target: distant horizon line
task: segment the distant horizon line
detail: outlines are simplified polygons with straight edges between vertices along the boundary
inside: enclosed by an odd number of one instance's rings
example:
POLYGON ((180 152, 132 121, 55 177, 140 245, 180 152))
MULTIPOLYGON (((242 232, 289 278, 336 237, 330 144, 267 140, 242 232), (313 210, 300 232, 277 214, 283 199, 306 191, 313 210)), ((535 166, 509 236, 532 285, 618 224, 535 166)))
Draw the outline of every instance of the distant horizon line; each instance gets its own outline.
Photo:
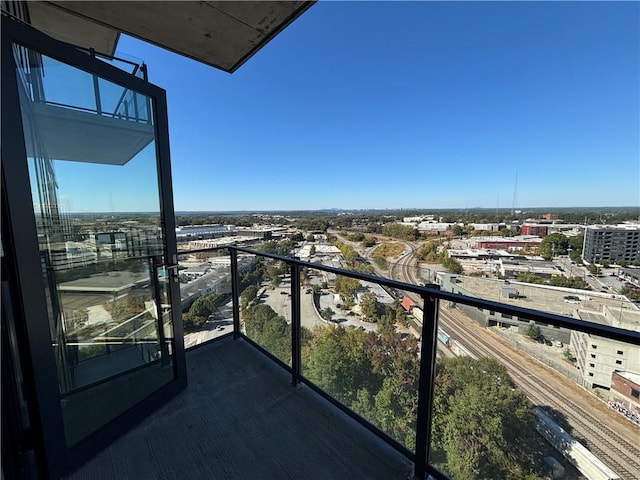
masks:
MULTIPOLYGON (((508 214, 512 212, 516 213, 524 213, 528 211, 547 211, 551 212, 555 211, 578 210, 629 210, 636 209, 640 211, 640 206, 574 206, 570 207, 521 207, 513 209, 509 208, 475 207, 453 207, 431 208, 410 208, 406 207, 390 208, 342 208, 276 209, 252 210, 247 209, 229 210, 174 210, 175 215, 192 214, 259 214, 282 213, 313 212, 344 212, 348 213, 353 212, 422 212, 486 212, 503 213, 508 214)), ((65 212, 66 215, 126 215, 143 214, 148 215, 161 213, 156 211, 78 211, 74 212, 65 212)))

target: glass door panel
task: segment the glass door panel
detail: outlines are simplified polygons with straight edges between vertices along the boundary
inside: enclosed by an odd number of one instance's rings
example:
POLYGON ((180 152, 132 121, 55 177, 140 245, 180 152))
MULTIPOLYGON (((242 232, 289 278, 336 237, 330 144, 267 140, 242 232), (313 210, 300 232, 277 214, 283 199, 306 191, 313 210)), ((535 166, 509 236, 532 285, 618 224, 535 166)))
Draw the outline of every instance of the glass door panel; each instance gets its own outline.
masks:
POLYGON ((152 98, 27 48, 13 45, 31 191, 48 311, 48 319, 56 365, 66 445, 72 447, 175 378, 175 352, 170 289, 171 282, 164 222, 152 98))

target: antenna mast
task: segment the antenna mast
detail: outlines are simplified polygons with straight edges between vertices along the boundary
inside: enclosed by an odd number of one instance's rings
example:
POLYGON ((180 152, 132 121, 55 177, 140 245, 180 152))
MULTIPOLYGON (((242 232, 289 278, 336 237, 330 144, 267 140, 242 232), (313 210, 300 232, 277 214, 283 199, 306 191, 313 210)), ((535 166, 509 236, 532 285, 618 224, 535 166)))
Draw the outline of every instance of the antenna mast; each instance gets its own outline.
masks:
POLYGON ((511 212, 512 216, 514 215, 517 197, 517 189, 518 177, 518 173, 516 170, 515 175, 515 179, 513 196, 512 205, 512 210, 511 212))

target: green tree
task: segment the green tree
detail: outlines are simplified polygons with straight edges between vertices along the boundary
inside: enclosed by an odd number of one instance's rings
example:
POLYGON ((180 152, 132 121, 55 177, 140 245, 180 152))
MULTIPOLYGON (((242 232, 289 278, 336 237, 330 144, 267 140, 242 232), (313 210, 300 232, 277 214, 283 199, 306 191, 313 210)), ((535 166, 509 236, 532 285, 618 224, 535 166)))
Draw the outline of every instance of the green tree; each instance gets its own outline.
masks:
POLYGON ((545 282, 543 278, 533 273, 528 272, 525 272, 518 274, 517 278, 516 278, 518 282, 530 283, 537 284, 544 284, 545 282))
POLYGON ((369 223, 366 228, 367 233, 376 233, 381 234, 382 232, 382 225, 379 223, 369 223))
POLYGON ((356 279, 348 277, 342 275, 338 275, 336 279, 335 286, 335 292, 345 297, 354 297, 357 290, 361 288, 360 282, 356 279))
POLYGON ((360 301, 359 303, 362 314, 368 321, 376 322, 378 317, 378 305, 377 298, 375 294, 371 292, 366 292, 360 295, 360 301))
POLYGON ((375 390, 377 385, 377 380, 370 367, 371 357, 367 340, 370 334, 361 329, 345 329, 339 326, 331 326, 314 330, 313 337, 304 348, 302 354, 305 367, 305 376, 336 398, 349 406, 354 402, 360 389, 375 390))
POLYGON ((504 227, 499 230, 499 234, 504 237, 511 237, 516 236, 520 233, 515 229, 512 229, 504 227))
POLYGON ((577 236, 573 236, 568 238, 569 244, 569 258, 573 261, 577 263, 583 263, 581 258, 584 240, 584 235, 579 235, 577 236))
POLYGON ((527 336, 534 340, 538 339, 540 337, 541 333, 540 327, 534 324, 530 324, 527 330, 527 336))
POLYGON ((568 346, 564 349, 563 353, 563 355, 566 359, 570 360, 574 360, 571 350, 569 346, 568 346))
POLYGON ((484 358, 477 360, 466 357, 438 359, 434 403, 434 415, 431 444, 435 465, 455 479, 537 478, 534 474, 533 453, 541 447, 542 441, 535 431, 536 419, 532 403, 516 386, 504 367, 494 359, 484 358))
POLYGON ((188 332, 187 333, 196 331, 202 328, 205 324, 207 320, 207 317, 197 316, 189 312, 182 314, 184 332, 188 332))
POLYGON ((379 326, 379 335, 368 337, 371 354, 371 367, 381 383, 378 390, 373 396, 373 422, 379 426, 386 432, 410 448, 415 445, 414 431, 417 412, 417 397, 419 373, 418 341, 412 336, 404 338, 395 330, 393 323, 384 320, 379 326))
POLYGON ((442 261, 442 265, 446 268, 452 273, 456 274, 460 274, 463 273, 463 268, 459 261, 458 261, 451 257, 447 257, 442 261))
POLYGON ((217 307, 220 300, 220 295, 214 294, 207 294, 199 297, 194 301, 189 310, 190 313, 196 316, 201 317, 208 317, 217 307))
POLYGON ((596 265, 592 263, 586 266, 587 270, 593 275, 599 275, 600 273, 600 268, 596 265))
POLYGON ((106 303, 104 307, 110 313, 113 320, 117 322, 121 322, 129 319, 141 313, 145 310, 145 300, 147 297, 140 295, 127 295, 126 297, 115 300, 114 302, 106 303))
POLYGON ((305 238, 301 232, 297 232, 289 236, 289 239, 294 242, 299 242, 304 241, 305 238))
POLYGON ((418 256, 422 261, 429 262, 438 262, 439 258, 438 249, 441 243, 440 241, 431 240, 423 244, 418 251, 418 256))
POLYGON ((360 273, 371 274, 371 275, 375 274, 375 272, 374 268, 371 264, 364 262, 358 262, 355 267, 354 269, 355 271, 360 273))
POLYGON ((361 245, 366 248, 373 246, 377 243, 376 242, 375 238, 371 237, 366 237, 363 241, 362 239, 361 245))
POLYGON ((620 294, 625 296, 631 300, 634 301, 640 301, 640 288, 631 286, 630 285, 626 285, 621 288, 620 293, 620 294))
POLYGON ((402 240, 406 240, 411 241, 418 239, 420 236, 418 231, 412 226, 407 225, 403 225, 393 222, 385 224, 382 228, 382 234, 390 237, 395 238, 402 240))
POLYGON ((464 227, 462 225, 458 224, 454 224, 451 229, 454 236, 459 236, 459 237, 463 236, 466 232, 464 227))
POLYGON ((325 307, 320 313, 321 317, 325 320, 330 322, 335 314, 334 310, 329 307, 325 307))
POLYGON ((553 286, 569 288, 589 290, 590 288, 589 284, 583 279, 578 277, 567 277, 555 276, 557 277, 552 277, 548 283, 553 286))
POLYGON ((251 285, 244 289, 240 297, 240 305, 242 310, 246 309, 249 304, 257 297, 258 287, 254 285, 251 285))
POLYGON ((544 238, 540 244, 539 251, 540 255, 546 260, 551 260, 556 255, 565 255, 568 253, 569 241, 567 237, 560 233, 552 233, 544 238))
POLYGON ((346 262, 352 266, 358 259, 359 255, 355 249, 349 245, 340 243, 338 247, 345 258, 346 262))
POLYGON ((201 329, 205 324, 209 317, 224 301, 227 297, 223 294, 215 293, 203 295, 195 300, 187 312, 183 314, 183 327, 186 332, 192 332, 201 329))
POLYGON ((309 233, 306 238, 306 241, 309 242, 314 242, 315 240, 315 238, 313 234, 309 233))
POLYGON ((244 313, 244 323, 247 336, 264 348, 286 363, 291 364, 291 327, 286 322, 284 318, 280 316, 269 306, 265 304, 259 304, 246 309, 244 313))

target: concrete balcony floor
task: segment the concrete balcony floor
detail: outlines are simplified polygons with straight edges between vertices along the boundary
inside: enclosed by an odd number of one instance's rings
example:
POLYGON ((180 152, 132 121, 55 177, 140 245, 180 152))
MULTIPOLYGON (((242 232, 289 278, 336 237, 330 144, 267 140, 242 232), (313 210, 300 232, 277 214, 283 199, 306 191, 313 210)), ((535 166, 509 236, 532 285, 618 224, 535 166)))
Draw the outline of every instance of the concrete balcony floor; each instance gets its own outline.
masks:
POLYGON ((86 479, 199 479, 375 479, 388 480, 413 478, 413 465, 408 459, 307 387, 291 387, 290 374, 244 341, 225 338, 187 353, 188 388, 67 478, 75 480, 86 479))

